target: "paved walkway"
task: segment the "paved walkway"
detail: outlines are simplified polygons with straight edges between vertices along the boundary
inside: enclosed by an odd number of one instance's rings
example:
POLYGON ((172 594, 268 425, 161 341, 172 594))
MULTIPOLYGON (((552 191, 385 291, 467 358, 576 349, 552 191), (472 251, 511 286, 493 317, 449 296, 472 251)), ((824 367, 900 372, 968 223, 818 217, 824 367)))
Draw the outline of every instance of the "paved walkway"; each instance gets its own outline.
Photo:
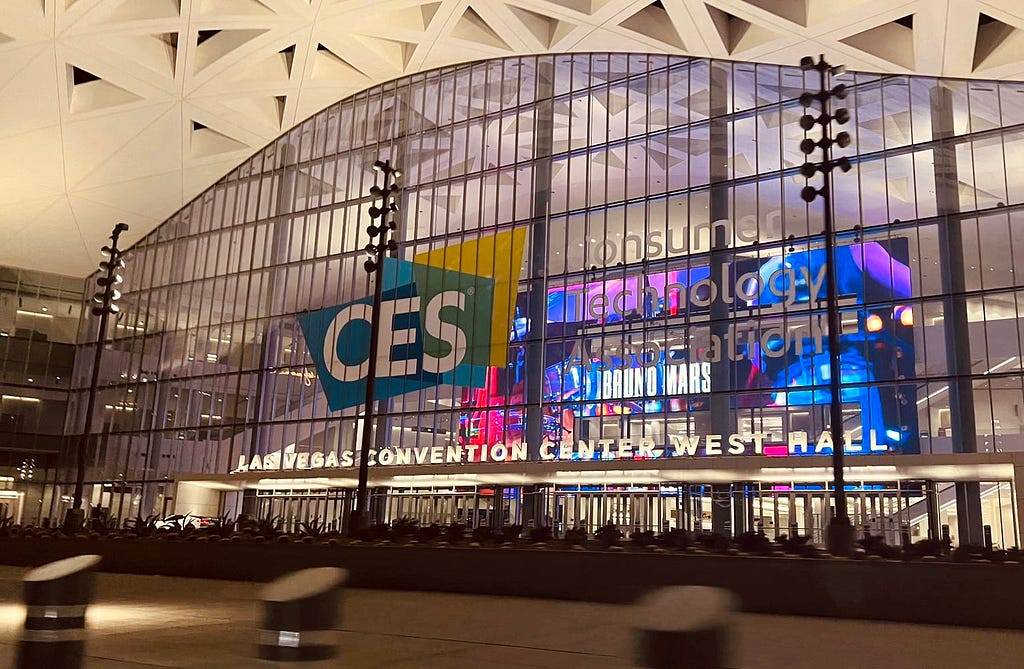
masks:
MULTIPOLYGON (((352 589, 345 592, 341 658, 330 663, 302 666, 405 669, 462 668, 579 668, 595 669, 631 667, 629 608, 613 605, 459 595, 352 589)), ((172 667, 218 669, 268 666, 253 659, 257 584, 100 574, 96 602, 89 610, 88 669, 172 667)), ((746 614, 739 615, 733 668, 744 669, 909 669, 1024 667, 1024 632, 746 614)), ((0 566, 0 669, 12 667, 15 644, 25 616, 20 603, 20 578, 25 570, 0 566)))

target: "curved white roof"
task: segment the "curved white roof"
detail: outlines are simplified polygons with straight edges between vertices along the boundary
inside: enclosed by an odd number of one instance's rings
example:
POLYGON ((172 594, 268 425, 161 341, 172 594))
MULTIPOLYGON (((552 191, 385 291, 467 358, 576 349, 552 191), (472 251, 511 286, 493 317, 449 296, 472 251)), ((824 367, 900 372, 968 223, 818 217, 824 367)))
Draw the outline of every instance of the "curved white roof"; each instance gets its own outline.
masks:
POLYGON ((1019 0, 747 0, 413 0, 1 0, 0 11, 0 193, 0 264, 82 277, 94 270, 100 247, 116 221, 129 223, 128 244, 138 239, 244 159, 297 122, 337 100, 384 80, 449 64, 516 54, 594 51, 660 52, 796 65, 802 55, 820 54, 851 69, 1015 80, 1024 78, 1024 7, 1019 0))

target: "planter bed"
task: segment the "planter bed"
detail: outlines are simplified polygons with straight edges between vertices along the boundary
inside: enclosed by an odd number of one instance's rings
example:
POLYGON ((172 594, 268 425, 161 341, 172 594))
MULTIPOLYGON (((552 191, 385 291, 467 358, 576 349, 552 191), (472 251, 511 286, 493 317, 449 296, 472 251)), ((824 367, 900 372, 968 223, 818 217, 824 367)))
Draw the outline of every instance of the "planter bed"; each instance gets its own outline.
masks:
POLYGON ((108 572, 253 581, 262 582, 305 567, 340 566, 350 570, 350 587, 451 592, 625 603, 656 587, 667 585, 710 585, 728 588, 738 595, 746 612, 1024 629, 1024 608, 1020 604, 1024 586, 1024 567, 1016 563, 994 564, 721 555, 648 549, 610 550, 571 550, 563 543, 543 547, 468 547, 464 546, 349 544, 334 542, 295 543, 132 539, 44 538, 0 537, 0 564, 31 567, 73 555, 96 554, 104 557, 100 570, 108 572))

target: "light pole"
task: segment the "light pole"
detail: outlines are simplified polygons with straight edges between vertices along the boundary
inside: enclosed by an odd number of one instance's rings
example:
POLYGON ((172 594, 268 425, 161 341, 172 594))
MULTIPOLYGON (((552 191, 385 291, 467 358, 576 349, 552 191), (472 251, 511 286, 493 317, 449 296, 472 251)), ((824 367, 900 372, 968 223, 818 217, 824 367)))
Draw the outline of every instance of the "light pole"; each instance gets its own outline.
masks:
POLYGON ((117 247, 120 234, 128 229, 128 224, 119 223, 113 228, 110 246, 101 247, 101 252, 108 258, 98 266, 103 274, 96 280, 100 289, 93 297, 92 314, 100 317, 90 385, 87 397, 84 426, 76 454, 76 476, 72 509, 65 515, 64 528, 66 532, 76 532, 84 527, 84 511, 82 507, 87 445, 92 426, 93 415, 105 334, 109 316, 118 313, 120 309, 116 303, 121 294, 117 287, 124 280, 118 272, 125 267, 123 252, 117 247))
POLYGON ((851 166, 847 157, 831 159, 831 149, 834 144, 844 149, 851 142, 848 132, 840 132, 832 139, 830 124, 834 121, 841 125, 849 121, 849 111, 844 108, 831 110, 831 98, 846 99, 846 87, 842 84, 831 87, 830 78, 846 71, 842 66, 831 66, 822 55, 816 63, 811 55, 802 58, 800 66, 803 71, 818 71, 821 84, 817 92, 804 92, 800 97, 800 104, 810 112, 815 102, 820 104, 820 115, 804 114, 799 123, 803 131, 809 131, 816 125, 821 126, 821 139, 804 138, 799 147, 809 160, 800 167, 801 174, 808 180, 819 172, 823 175, 822 188, 806 185, 801 192, 802 199, 809 204, 820 196, 824 205, 824 232, 826 255, 827 311, 827 333, 830 375, 830 426, 832 445, 832 460, 835 512, 830 521, 826 536, 827 549, 834 555, 848 555, 852 549, 854 532, 848 515, 844 475, 844 437, 841 390, 840 324, 836 270, 836 247, 831 192, 833 170, 849 171, 851 166), (822 161, 818 163, 810 162, 811 154, 819 148, 822 152, 822 161))
POLYGON ((369 193, 373 201, 367 212, 373 220, 366 230, 371 240, 364 248, 368 256, 363 268, 373 279, 374 287, 370 325, 369 355, 360 450, 359 471, 355 507, 349 517, 348 534, 356 533, 368 526, 368 479, 369 453, 372 441, 376 372, 380 326, 379 309, 382 297, 383 267, 386 253, 397 251, 397 242, 390 236, 397 226, 393 216, 399 210, 395 197, 400 188, 396 182, 401 176, 401 171, 391 165, 389 160, 382 161, 378 160, 373 165, 374 172, 382 174, 383 184, 377 185, 376 180, 369 193), (376 201, 379 197, 379 207, 376 201))

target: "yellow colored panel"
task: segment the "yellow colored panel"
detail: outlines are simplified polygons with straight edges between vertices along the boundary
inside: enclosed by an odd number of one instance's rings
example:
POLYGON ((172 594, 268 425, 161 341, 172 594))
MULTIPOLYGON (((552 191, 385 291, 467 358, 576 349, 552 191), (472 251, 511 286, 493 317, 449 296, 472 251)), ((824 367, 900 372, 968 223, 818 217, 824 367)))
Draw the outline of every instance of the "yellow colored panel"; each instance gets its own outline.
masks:
POLYGON ((416 263, 495 279, 490 348, 490 365, 503 367, 507 362, 507 351, 526 237, 526 227, 512 230, 419 254, 413 258, 416 263))

